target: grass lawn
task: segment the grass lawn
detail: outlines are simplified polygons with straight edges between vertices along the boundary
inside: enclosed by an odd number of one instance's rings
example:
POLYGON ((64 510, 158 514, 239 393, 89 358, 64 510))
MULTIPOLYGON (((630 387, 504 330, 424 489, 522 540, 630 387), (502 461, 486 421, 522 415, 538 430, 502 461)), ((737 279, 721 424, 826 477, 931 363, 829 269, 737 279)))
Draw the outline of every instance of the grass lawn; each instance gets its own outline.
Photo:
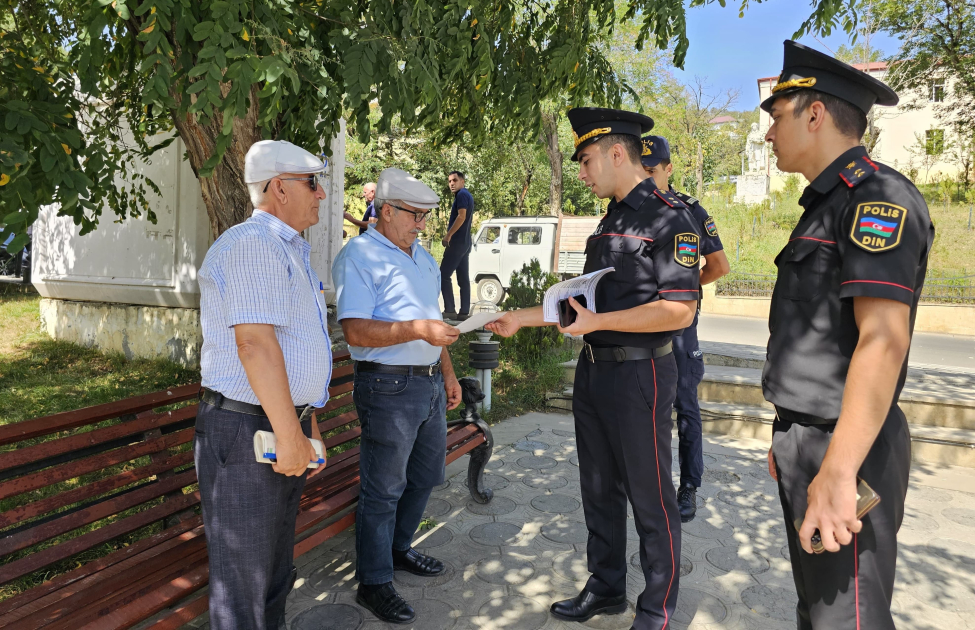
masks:
MULTIPOLYGON (((797 195, 777 200, 776 207, 731 203, 717 195, 705 195, 701 202, 716 220, 722 242, 733 272, 764 274, 776 274, 774 258, 785 245, 792 230, 802 214, 797 195)), ((936 231, 935 241, 929 260, 929 277, 949 277, 975 274, 975 230, 968 230, 969 205, 960 203, 946 205, 928 199, 929 209, 936 231)))
POLYGON ((0 424, 16 422, 59 412, 113 401, 200 380, 200 372, 165 360, 128 360, 123 356, 50 339, 40 328, 39 313, 39 296, 32 290, 16 285, 2 284, 0 288, 0 424))

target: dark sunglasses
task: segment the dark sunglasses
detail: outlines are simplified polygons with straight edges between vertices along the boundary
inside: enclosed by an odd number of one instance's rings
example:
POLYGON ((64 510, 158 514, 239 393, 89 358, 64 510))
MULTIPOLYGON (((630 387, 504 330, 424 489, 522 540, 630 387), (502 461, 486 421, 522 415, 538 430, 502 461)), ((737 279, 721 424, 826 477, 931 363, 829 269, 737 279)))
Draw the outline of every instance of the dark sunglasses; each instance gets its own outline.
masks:
POLYGON ((304 177, 284 178, 279 177, 270 179, 262 191, 266 193, 270 184, 273 179, 278 179, 284 181, 294 180, 295 181, 307 181, 311 190, 316 192, 320 184, 324 189, 325 179, 324 173, 316 173, 304 177))
POLYGON ((390 203, 388 204, 398 210, 412 214, 415 222, 418 223, 422 221, 427 218, 431 211, 421 212, 413 211, 390 203))

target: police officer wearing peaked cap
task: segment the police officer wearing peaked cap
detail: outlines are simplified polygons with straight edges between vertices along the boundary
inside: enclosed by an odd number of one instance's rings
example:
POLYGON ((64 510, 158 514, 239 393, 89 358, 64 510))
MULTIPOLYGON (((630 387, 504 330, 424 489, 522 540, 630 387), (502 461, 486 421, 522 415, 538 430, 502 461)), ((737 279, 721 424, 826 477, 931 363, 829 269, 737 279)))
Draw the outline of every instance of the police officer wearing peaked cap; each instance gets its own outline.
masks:
MULTIPOLYGON (((671 414, 678 376, 671 337, 693 321, 699 292, 700 237, 684 203, 670 192, 658 189, 642 169, 640 136, 651 129, 654 121, 640 114, 611 109, 579 108, 567 112, 576 137, 573 159, 580 163, 580 177, 599 198, 611 198, 607 213, 587 242, 585 272, 615 268, 598 283, 592 311, 571 300, 577 321, 561 331, 584 336, 585 345, 579 359, 574 386, 573 409, 578 445, 582 500, 589 534, 587 553, 591 576, 581 594, 551 605, 552 615, 567 621, 584 621, 597 614, 625 612, 627 562, 626 501, 631 503, 640 539, 640 559, 647 586, 637 601, 633 629, 646 630, 669 628, 677 601, 681 533, 676 494, 671 475, 671 414)), ((508 313, 486 328, 508 337, 524 326, 547 326, 541 306, 508 313)))
POLYGON ((767 134, 781 171, 802 173, 810 183, 798 202, 805 209, 786 246, 777 257, 778 275, 771 302, 768 353, 762 381, 765 398, 775 405, 777 415, 769 458, 770 473, 778 481, 798 597, 797 626, 800 630, 894 629, 890 606, 894 584, 898 529, 902 522, 910 465, 910 437, 905 417, 897 403, 906 376, 908 351, 934 233, 926 204, 914 185, 898 172, 871 159, 860 143, 872 105, 895 105, 899 98, 887 85, 835 59, 791 41, 785 41, 784 69, 770 97, 760 105, 774 120, 767 134), (857 516, 857 479, 861 479, 880 495, 880 503, 859 520, 857 516), (813 539, 818 530, 825 552, 814 554, 813 539))
MULTIPOLYGON (((703 467, 703 447, 702 424, 698 399, 698 387, 705 373, 703 353, 699 346, 697 328, 700 307, 692 324, 673 337, 674 350, 678 371, 677 393, 674 405, 677 413, 680 482, 678 492, 678 505, 682 522, 692 521, 696 513, 696 490, 702 485, 703 467)), ((704 259, 705 265, 701 271, 701 286, 710 283, 727 274, 730 267, 721 242, 715 220, 703 207, 697 199, 685 193, 674 191, 669 182, 673 169, 669 144, 666 138, 659 136, 645 136, 643 141, 642 165, 649 176, 653 178, 657 187, 663 190, 669 190, 685 203, 701 236, 700 254, 704 259)))

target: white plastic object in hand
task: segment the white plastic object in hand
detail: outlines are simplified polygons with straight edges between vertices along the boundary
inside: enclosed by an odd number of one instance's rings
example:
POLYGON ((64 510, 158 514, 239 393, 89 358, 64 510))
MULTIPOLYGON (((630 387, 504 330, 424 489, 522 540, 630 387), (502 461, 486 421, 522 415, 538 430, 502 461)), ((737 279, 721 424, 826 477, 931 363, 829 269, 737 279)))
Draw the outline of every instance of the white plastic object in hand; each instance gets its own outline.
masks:
MULTIPOLYGON (((262 463, 276 463, 276 460, 267 456, 276 454, 276 437, 274 433, 269 431, 257 431, 254 435, 254 450, 257 462, 262 463)), ((317 468, 320 464, 325 463, 323 445, 322 441, 310 437, 309 439, 317 455, 317 459, 312 461, 308 464, 308 468, 317 468)))

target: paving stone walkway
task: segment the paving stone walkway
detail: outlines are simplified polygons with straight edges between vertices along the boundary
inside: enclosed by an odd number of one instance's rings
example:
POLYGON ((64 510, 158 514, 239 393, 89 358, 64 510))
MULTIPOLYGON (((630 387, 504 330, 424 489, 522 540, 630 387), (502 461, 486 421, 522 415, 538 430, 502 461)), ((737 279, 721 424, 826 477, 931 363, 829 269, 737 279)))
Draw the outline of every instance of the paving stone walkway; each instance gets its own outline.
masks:
MULTIPOLYGON (((426 512, 437 525, 418 534, 414 546, 445 561, 447 573, 427 580, 397 571, 395 581, 398 589, 416 608, 418 617, 413 627, 422 630, 510 630, 629 629, 635 600, 643 587, 632 517, 629 522, 628 613, 596 617, 584 624, 563 623, 547 614, 551 602, 576 594, 587 578, 585 547, 587 535, 579 495, 578 461, 571 416, 559 414, 528 414, 493 427, 499 442, 486 479, 496 496, 489 505, 472 502, 462 474, 456 474, 434 492, 426 512)), ((793 629, 795 597, 778 497, 765 465, 766 444, 756 440, 706 436, 704 486, 698 494, 698 518, 684 526, 679 602, 671 627, 676 629, 793 629)), ((899 629, 975 629, 975 470, 915 466, 903 527, 894 608, 899 629)), ((298 583, 289 600, 287 619, 290 630, 330 630, 375 629, 387 627, 354 603, 354 533, 348 531, 300 559, 298 583)), ((465 457, 447 473, 459 473, 466 465, 465 457)))

